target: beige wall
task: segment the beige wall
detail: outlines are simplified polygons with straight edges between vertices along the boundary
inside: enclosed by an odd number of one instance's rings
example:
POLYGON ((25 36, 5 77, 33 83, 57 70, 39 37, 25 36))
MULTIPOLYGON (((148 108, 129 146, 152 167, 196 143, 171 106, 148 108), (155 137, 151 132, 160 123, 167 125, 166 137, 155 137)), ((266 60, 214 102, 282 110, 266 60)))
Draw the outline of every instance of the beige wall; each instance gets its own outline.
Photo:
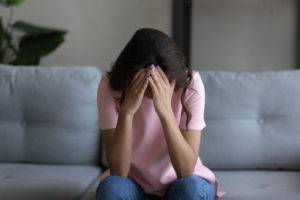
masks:
MULTIPOLYGON (((20 19, 39 24, 70 30, 66 38, 66 42, 53 53, 42 60, 41 65, 96 65, 102 68, 108 68, 110 63, 114 61, 117 56, 133 34, 138 28, 147 27, 157 28, 169 34, 171 33, 171 0, 79 0, 29 0, 15 10, 14 19, 20 19)), ((7 16, 8 11, 1 8, 0 13, 7 16)))
POLYGON ((295 51, 296 47, 296 0, 193 0, 192 43, 192 64, 202 69, 230 69, 234 70, 253 69, 282 69, 295 67, 296 63, 295 51))
MULTIPOLYGON (((192 17, 192 65, 201 69, 274 69, 291 68, 295 66, 296 30, 296 0, 193 0, 192 17)), ((53 53, 42 60, 41 65, 94 65, 108 69, 110 63, 114 61, 136 29, 143 27, 152 27, 160 29, 171 35, 172 0, 41 0, 27 0, 25 4, 15 10, 14 19, 21 19, 34 23, 66 29, 70 31, 66 38, 66 42, 53 53)), ((0 13, 7 16, 8 10, 0 9, 0 13)))

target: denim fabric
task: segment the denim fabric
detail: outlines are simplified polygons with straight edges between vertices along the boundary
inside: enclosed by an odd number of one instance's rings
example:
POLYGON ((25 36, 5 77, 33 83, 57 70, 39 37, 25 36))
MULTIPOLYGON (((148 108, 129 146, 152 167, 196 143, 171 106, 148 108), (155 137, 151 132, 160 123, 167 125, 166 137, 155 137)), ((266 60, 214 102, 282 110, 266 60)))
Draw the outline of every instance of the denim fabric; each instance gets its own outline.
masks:
POLYGON ((188 200, 215 200, 216 191, 214 185, 210 183, 207 179, 196 175, 180 178, 177 179, 170 184, 166 192, 164 197, 160 197, 152 194, 145 193, 144 191, 138 183, 130 177, 125 177, 114 175, 108 177, 99 184, 97 188, 96 195, 96 200, 117 200, 121 199, 126 200, 188 200))
POLYGON ((166 195, 166 200, 188 200, 186 199, 193 200, 214 200, 216 195, 216 193, 215 186, 206 179, 200 176, 195 175, 176 179, 170 184, 166 192, 165 197, 166 195))

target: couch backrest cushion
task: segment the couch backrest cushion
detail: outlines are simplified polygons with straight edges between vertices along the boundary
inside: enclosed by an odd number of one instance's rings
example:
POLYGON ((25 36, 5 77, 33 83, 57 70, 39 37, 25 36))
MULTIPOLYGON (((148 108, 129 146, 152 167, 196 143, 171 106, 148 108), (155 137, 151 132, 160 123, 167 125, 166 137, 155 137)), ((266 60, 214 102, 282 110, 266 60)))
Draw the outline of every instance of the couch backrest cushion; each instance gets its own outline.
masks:
POLYGON ((75 164, 97 164, 101 158, 99 154, 99 149, 100 137, 98 123, 98 117, 96 99, 96 93, 101 74, 100 70, 96 67, 92 66, 58 66, 52 67, 20 66, 16 67, 4 65, 0 65, 0 162, 19 162, 42 163, 75 164))
POLYGON ((215 71, 211 70, 199 71, 205 86, 206 95, 205 118, 207 125, 202 131, 203 132, 200 150, 199 152, 203 162, 213 169, 291 169, 300 170, 300 70, 295 69, 291 70, 247 71, 236 72, 232 71, 215 71))

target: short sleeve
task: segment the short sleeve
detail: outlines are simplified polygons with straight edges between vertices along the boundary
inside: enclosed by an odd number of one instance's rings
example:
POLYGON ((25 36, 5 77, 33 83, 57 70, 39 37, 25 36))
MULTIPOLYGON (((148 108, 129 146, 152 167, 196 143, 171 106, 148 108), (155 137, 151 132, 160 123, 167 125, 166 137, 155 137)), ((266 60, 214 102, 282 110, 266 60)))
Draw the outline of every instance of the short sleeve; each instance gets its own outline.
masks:
POLYGON ((118 119, 118 111, 117 102, 114 98, 113 92, 108 87, 109 81, 106 75, 102 75, 101 79, 98 86, 97 93, 97 103, 99 118, 99 125, 100 129, 111 129, 116 128, 117 123, 118 119))
POLYGON ((182 107, 183 112, 181 117, 180 119, 179 128, 181 129, 198 130, 202 130, 206 125, 204 117, 205 105, 205 88, 199 73, 198 71, 193 71, 193 80, 190 87, 192 87, 186 90, 185 98, 184 99, 185 105, 191 116, 188 125, 188 129, 186 126, 187 116, 183 108, 182 107))

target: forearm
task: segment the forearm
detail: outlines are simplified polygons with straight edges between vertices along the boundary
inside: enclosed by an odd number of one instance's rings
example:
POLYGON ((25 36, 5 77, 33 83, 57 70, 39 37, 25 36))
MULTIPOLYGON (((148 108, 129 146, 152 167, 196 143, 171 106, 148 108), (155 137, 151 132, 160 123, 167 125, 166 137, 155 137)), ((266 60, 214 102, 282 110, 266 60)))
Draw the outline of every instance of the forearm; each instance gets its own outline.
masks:
POLYGON ((131 151, 132 129, 132 125, 133 115, 121 111, 119 114, 118 120, 113 139, 111 147, 113 148, 109 151, 111 151, 110 166, 110 171, 112 175, 116 175, 127 176, 129 172, 131 163, 131 151))
POLYGON ((176 122, 176 120, 172 110, 161 116, 160 117, 161 122, 165 137, 171 161, 178 178, 193 175, 195 166, 197 159, 198 155, 195 155, 194 151, 186 141, 183 136, 176 122))

